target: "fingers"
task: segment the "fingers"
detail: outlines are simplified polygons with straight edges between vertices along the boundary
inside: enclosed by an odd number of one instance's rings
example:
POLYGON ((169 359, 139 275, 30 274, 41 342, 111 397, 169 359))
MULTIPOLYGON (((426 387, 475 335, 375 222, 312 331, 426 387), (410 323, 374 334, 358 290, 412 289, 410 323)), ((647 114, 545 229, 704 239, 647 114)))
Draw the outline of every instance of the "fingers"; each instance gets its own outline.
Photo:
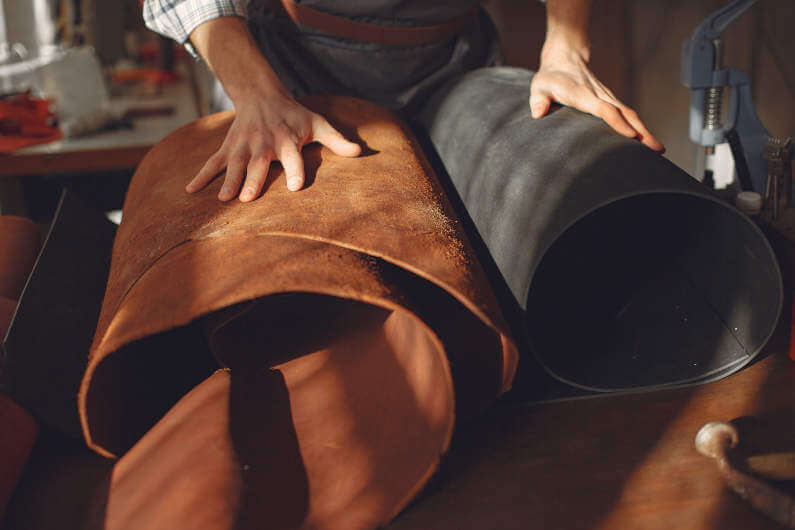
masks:
POLYGON ((529 103, 533 118, 539 118, 548 113, 551 101, 555 101, 599 117, 618 133, 629 138, 636 138, 649 148, 658 151, 664 151, 664 146, 649 131, 633 109, 629 108, 616 98, 611 91, 595 78, 587 68, 580 67, 574 71, 552 70, 538 72, 533 78, 529 103))
POLYGON ((653 136, 640 119, 637 113, 632 109, 623 105, 622 104, 619 108, 623 116, 632 126, 637 132, 637 136, 638 140, 648 147, 656 151, 663 153, 665 152, 665 147, 657 138, 653 136))
POLYGON ((320 143, 331 150, 336 155, 347 157, 356 157, 360 155, 362 151, 361 146, 348 140, 321 116, 315 115, 313 122, 313 131, 312 140, 320 143))
POLYGON ((594 96, 591 100, 586 103, 586 111, 602 119, 617 132, 622 135, 630 138, 634 138, 638 136, 638 132, 624 117, 617 107, 611 103, 594 96))
POLYGON ((218 195, 218 199, 222 201, 228 201, 236 197, 244 176, 244 170, 248 162, 247 158, 243 153, 239 153, 230 157, 227 162, 227 167, 225 179, 221 189, 218 195))
POLYGON ((239 196, 241 202, 249 202, 257 197, 261 192, 268 174, 271 161, 269 157, 259 156, 261 157, 252 158, 247 167, 246 172, 246 177, 244 187, 239 196))
POLYGON ((626 123, 636 131, 634 137, 650 148, 656 151, 664 151, 664 147, 649 131, 640 119, 636 111, 624 104, 603 84, 590 73, 588 78, 595 93, 599 98, 614 106, 621 115, 622 121, 626 123))
POLYGON ((189 193, 194 193, 202 189, 218 175, 223 170, 226 165, 226 161, 221 151, 218 151, 208 159, 196 176, 187 184, 185 189, 189 193))
POLYGON ((544 115, 548 111, 551 100, 555 100, 564 105, 572 107, 600 118, 620 134, 632 138, 636 137, 638 133, 623 116, 614 105, 597 96, 592 89, 581 85, 563 82, 547 86, 540 82, 535 91, 531 88, 530 106, 534 118, 538 118, 544 115), (538 105, 538 114, 534 105, 538 105))
POLYGON ((535 89, 535 91, 531 85, 531 93, 529 101, 532 117, 536 119, 540 118, 547 114, 551 105, 552 99, 548 94, 544 93, 539 90, 535 89))
POLYGON ((303 159, 296 144, 291 142, 283 142, 277 154, 279 159, 283 165, 287 183, 287 188, 291 191, 299 191, 303 186, 305 181, 304 166, 303 159))

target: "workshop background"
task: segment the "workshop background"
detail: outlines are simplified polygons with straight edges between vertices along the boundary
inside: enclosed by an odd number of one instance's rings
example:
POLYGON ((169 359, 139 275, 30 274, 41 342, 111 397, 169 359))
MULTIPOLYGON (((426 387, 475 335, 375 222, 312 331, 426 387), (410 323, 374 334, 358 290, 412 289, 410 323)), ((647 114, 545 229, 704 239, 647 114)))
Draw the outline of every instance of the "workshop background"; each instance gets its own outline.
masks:
MULTIPOLYGON (((591 27, 592 53, 591 66, 596 75, 625 103, 636 110, 649 128, 666 147, 666 157, 693 175, 703 170, 703 150, 690 141, 687 134, 688 125, 689 91, 680 83, 681 44, 708 15, 728 3, 722 0, 597 0, 594 5, 591 27)), ((762 122, 772 135, 785 137, 794 135, 795 126, 795 6, 791 0, 762 0, 730 25, 724 34, 726 65, 746 72, 751 79, 755 107, 762 122)), ((521 0, 491 0, 486 4, 501 33, 507 63, 533 69, 537 67, 544 31, 544 7, 540 3, 521 0)))
MULTIPOLYGON (((792 392, 795 365, 787 356, 790 312, 786 309, 777 333, 762 359, 733 377, 704 386, 510 409, 496 407, 477 426, 462 431, 437 480, 425 491, 423 499, 398 518, 390 528, 524 528, 523 519, 541 528, 766 528, 774 525, 754 512, 727 489, 713 463, 693 450, 693 437, 706 418, 739 419, 738 424, 752 427, 757 438, 750 446, 774 454, 791 451, 795 440, 792 392)), ((115 117, 104 128, 0 156, 0 213, 28 213, 45 229, 62 187, 67 184, 108 211, 120 208, 126 185, 138 161, 160 137, 208 110, 209 76, 201 63, 143 28, 138 0, 0 0, 1 20, 11 20, 12 7, 59 4, 55 31, 60 42, 95 45, 115 117), (64 19, 80 21, 71 27, 64 19)), ((694 176, 702 173, 704 152, 687 138, 689 93, 679 80, 682 42, 704 18, 729 0, 596 0, 592 25, 592 67, 598 77, 639 114, 667 148, 665 156, 694 176)), ((747 72, 752 79, 756 112, 770 133, 784 138, 795 133, 795 11, 792 0, 762 0, 725 31, 725 64, 747 72)), ((45 443, 23 479, 8 519, 14 528, 54 528, 86 508, 56 494, 60 491, 101 489, 108 476, 109 462, 80 448, 69 449, 80 466, 48 459, 45 443), (47 509, 41 509, 39 499, 48 499, 47 509)), ((533 0, 489 0, 486 4, 502 35, 507 64, 536 68, 544 31, 544 6, 533 0)), ((0 23, 0 55, 23 52, 10 46, 15 28, 0 23)), ((782 220, 795 226, 791 208, 782 220)), ((785 304, 791 304, 789 285, 785 304)))
MULTIPOLYGON (((138 0, 37 0, 30 2, 3 0, 0 21, 0 72, 19 49, 19 42, 32 43, 55 39, 53 43, 94 45, 102 66, 112 106, 120 96, 138 119, 125 122, 139 131, 125 135, 93 135, 93 139, 30 149, 6 158, 0 168, 0 176, 29 176, 26 180, 0 178, 0 212, 26 213, 44 222, 55 206, 59 186, 65 182, 90 189, 105 208, 116 209, 130 172, 147 148, 170 130, 209 110, 211 76, 202 63, 193 61, 182 50, 144 28, 138 0), (78 156, 64 161, 66 153, 81 153, 82 144, 91 149, 101 144, 107 152, 101 161, 95 151, 82 168, 78 156), (46 20, 45 9, 54 9, 51 28, 31 28, 34 20, 46 20), (180 77, 171 80, 143 71, 155 68, 177 71, 180 77), (135 152, 109 149, 116 142, 139 147, 135 152), (44 164, 40 157, 20 155, 51 154, 64 151, 44 164), (152 119, 159 108, 164 116, 152 119), (167 86, 173 80, 180 88, 167 86), (25 188, 25 204, 20 203, 25 188)), ((667 149, 665 156, 694 176, 704 174, 704 151, 687 138, 689 93, 679 80, 682 42, 706 16, 727 3, 722 0, 599 0, 594 5, 591 28, 593 72, 624 102, 634 108, 667 149)), ((795 16, 791 0, 763 0, 729 26, 724 35, 726 65, 746 72, 751 78, 755 109, 764 125, 773 136, 790 137, 795 129, 795 39, 793 35, 795 16)), ((507 64, 536 69, 545 27, 544 4, 525 0, 488 0, 485 4, 500 31, 507 64)), ((0 74, 4 93, 9 91, 7 72, 0 74)))

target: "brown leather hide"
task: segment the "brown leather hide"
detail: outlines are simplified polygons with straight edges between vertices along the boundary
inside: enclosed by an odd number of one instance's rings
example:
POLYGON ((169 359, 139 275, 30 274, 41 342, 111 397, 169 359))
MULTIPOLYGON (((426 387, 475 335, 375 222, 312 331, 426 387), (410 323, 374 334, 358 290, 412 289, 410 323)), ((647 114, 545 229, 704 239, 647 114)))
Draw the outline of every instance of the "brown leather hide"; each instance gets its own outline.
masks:
POLYGON ((518 357, 484 275, 441 188, 412 136, 394 115, 370 103, 346 98, 316 97, 304 102, 365 146, 365 156, 346 160, 314 145, 304 150, 309 187, 295 194, 286 190, 282 168, 273 165, 263 196, 251 203, 221 203, 216 198, 222 178, 197 194, 188 196, 183 188, 222 141, 234 115, 228 113, 209 116, 183 127, 156 145, 140 165, 131 183, 114 249, 106 294, 79 398, 81 420, 88 445, 105 456, 128 454, 119 463, 107 520, 112 528, 229 528, 233 523, 245 527, 369 528, 384 523, 405 506, 430 477, 449 444, 455 420, 472 415, 510 387, 518 357), (179 399, 208 376, 216 362, 229 368, 202 383, 166 414, 179 399), (209 347, 197 346, 196 336, 206 336, 209 347))

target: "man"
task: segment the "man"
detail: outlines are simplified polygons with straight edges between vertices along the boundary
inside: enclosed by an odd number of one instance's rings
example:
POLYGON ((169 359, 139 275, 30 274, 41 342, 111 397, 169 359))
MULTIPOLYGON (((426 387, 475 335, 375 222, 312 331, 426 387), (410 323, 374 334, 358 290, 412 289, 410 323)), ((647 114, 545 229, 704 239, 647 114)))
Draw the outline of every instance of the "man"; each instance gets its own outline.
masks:
MULTIPOLYGON (((292 22, 280 12, 278 2, 251 0, 246 12, 232 0, 145 0, 144 14, 148 27, 194 48, 218 77, 237 114, 220 149, 212 156, 185 189, 191 193, 199 191, 226 168, 226 176, 218 197, 222 202, 238 197, 242 201, 251 201, 261 193, 271 162, 279 161, 284 167, 289 190, 301 190, 305 180, 301 149, 308 143, 319 142, 340 156, 355 157, 361 153, 361 147, 343 137, 324 118, 304 108, 294 97, 311 92, 338 93, 368 98, 410 117, 444 81, 479 67, 498 63, 497 39, 487 16, 481 12, 453 36, 429 43, 397 45, 374 42, 358 42, 334 36, 335 31, 292 22), (276 10, 264 5, 276 3, 276 10)), ((600 117, 621 135, 636 138, 653 150, 662 151, 664 146, 650 133, 634 111, 622 103, 588 69, 590 50, 587 32, 591 0, 547 0, 547 30, 539 69, 532 79, 529 102, 534 119, 546 115, 553 100, 600 117)), ((285 7, 309 9, 310 13, 333 14, 343 21, 350 20, 389 27, 440 25, 462 19, 477 9, 478 1, 376 0, 284 0, 285 7)))

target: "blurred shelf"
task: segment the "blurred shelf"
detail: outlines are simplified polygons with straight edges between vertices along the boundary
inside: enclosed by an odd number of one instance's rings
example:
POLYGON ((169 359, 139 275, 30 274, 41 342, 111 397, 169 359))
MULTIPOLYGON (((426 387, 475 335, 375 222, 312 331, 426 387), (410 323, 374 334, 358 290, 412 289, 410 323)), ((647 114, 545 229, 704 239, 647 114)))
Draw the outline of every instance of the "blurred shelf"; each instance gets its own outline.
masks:
POLYGON ((174 106, 174 114, 134 119, 134 128, 115 130, 28 147, 5 156, 0 155, 0 177, 21 177, 29 175, 47 175, 82 172, 96 172, 129 169, 135 168, 148 150, 158 141, 174 130, 198 117, 198 106, 187 75, 181 82, 164 86, 163 95, 146 99, 130 98, 111 99, 112 110, 118 109, 174 106))

